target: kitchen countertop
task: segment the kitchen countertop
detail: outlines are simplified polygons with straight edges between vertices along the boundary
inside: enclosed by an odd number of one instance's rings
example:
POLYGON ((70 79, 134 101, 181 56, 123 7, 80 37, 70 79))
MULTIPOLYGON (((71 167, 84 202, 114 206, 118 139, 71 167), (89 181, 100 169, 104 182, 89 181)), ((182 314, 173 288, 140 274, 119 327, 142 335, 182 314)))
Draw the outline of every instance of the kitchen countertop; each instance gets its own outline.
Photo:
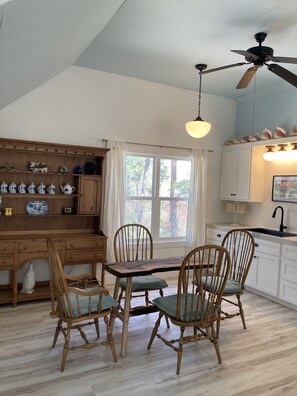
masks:
POLYGON ((219 228, 219 229, 227 232, 232 229, 236 228, 241 229, 249 229, 249 231, 253 234, 254 238, 260 239, 272 242, 281 243, 279 244, 296 245, 297 247, 297 236, 293 237, 279 237, 270 235, 262 234, 257 232, 253 232, 250 228, 267 228, 269 227, 257 226, 245 225, 241 224, 221 223, 210 223, 205 225, 208 228, 219 228))

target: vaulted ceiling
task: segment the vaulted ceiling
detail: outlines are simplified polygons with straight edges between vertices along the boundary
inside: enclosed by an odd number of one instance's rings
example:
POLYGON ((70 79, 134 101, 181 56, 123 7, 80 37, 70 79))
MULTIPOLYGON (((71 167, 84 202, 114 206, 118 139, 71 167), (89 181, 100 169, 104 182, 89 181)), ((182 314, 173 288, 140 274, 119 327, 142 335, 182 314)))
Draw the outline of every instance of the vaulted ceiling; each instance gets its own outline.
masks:
MULTIPOLYGON (((206 63, 209 69, 221 66, 246 61, 243 56, 230 50, 245 50, 258 45, 253 37, 255 33, 263 31, 268 34, 264 44, 274 49, 275 56, 297 57, 297 0, 251 0, 247 1, 229 0, 40 0, 0 0, 0 13, 3 17, 0 33, 0 108, 4 107, 72 65, 115 73, 188 89, 197 90, 198 73, 193 66, 197 63, 206 63)), ((292 89, 296 88, 269 71, 265 66, 259 69, 248 88, 237 90, 236 85, 250 64, 203 75, 202 90, 205 92, 237 99, 255 89, 260 90, 280 84, 286 84, 292 89)), ((297 65, 281 63, 284 67, 297 75, 297 65)))

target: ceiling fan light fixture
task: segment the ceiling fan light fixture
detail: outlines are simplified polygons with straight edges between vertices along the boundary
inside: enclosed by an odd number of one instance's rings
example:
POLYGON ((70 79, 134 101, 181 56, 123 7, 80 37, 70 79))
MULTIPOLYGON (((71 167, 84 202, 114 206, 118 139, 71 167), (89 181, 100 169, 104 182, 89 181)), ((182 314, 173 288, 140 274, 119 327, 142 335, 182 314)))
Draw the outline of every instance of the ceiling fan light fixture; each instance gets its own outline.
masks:
POLYGON ((199 78, 199 86, 198 107, 198 115, 196 119, 192 121, 187 122, 185 125, 186 130, 189 135, 194 138, 201 138, 207 135, 209 132, 211 128, 211 124, 208 122, 203 120, 200 115, 201 99, 201 91, 202 75, 202 71, 206 69, 208 65, 204 64, 198 64, 194 67, 199 71, 200 80, 199 78))

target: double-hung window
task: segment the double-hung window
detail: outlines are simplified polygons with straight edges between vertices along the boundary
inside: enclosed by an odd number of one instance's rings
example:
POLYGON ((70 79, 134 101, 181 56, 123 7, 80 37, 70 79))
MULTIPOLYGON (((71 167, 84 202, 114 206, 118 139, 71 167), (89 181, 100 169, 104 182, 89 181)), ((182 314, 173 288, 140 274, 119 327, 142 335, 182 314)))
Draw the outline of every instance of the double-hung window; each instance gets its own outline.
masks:
POLYGON ((125 223, 138 223, 144 225, 152 232, 154 240, 183 240, 186 238, 191 165, 189 157, 176 156, 144 153, 146 154, 128 152, 126 156, 126 196, 125 223))

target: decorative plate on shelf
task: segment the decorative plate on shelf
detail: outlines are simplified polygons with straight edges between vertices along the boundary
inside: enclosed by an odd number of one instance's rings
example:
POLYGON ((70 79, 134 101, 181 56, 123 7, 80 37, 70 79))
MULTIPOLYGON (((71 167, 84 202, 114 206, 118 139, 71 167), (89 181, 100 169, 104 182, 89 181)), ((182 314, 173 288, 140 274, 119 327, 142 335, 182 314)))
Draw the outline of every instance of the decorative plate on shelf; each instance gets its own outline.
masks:
POLYGON ((28 201, 26 204, 26 213, 29 215, 35 216, 42 215, 47 215, 48 213, 48 205, 47 201, 28 201))

